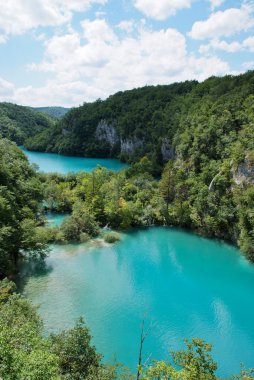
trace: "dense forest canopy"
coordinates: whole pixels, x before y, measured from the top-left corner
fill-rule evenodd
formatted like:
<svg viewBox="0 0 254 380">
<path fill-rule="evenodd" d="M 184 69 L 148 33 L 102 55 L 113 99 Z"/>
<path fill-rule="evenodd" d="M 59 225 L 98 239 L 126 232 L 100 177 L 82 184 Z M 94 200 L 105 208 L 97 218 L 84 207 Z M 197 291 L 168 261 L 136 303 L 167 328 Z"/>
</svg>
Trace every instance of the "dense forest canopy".
<svg viewBox="0 0 254 380">
<path fill-rule="evenodd" d="M 46 115 L 31 108 L 17 105 L 10 103 L 0 103 L 0 136 L 15 141 L 18 145 L 22 145 L 28 137 L 36 135 L 46 129 L 50 128 L 54 123 L 53 119 Z"/>
<path fill-rule="evenodd" d="M 151 86 L 118 93 L 103 101 L 99 99 L 93 103 L 86 103 L 82 106 L 71 110 L 58 122 L 56 127 L 51 128 L 50 132 L 44 132 L 26 141 L 26 146 L 30 149 L 51 151 L 69 155 L 100 157 L 120 157 L 127 160 L 139 158 L 148 152 L 161 160 L 161 153 L 157 152 L 163 136 L 172 137 L 177 127 L 181 98 L 196 86 L 197 82 L 193 81 L 167 86 Z M 159 141 L 155 145 L 155 139 Z"/>
<path fill-rule="evenodd" d="M 21 257 L 43 257 L 46 252 L 46 243 L 42 240 L 37 232 L 36 225 L 36 214 L 38 210 L 39 204 L 43 198 L 43 193 L 41 183 L 38 176 L 32 166 L 28 163 L 27 159 L 21 150 L 13 143 L 6 139 L 0 139 L 0 279 L 7 275 L 12 275 L 16 270 L 18 262 Z"/>
<path fill-rule="evenodd" d="M 184 153 L 184 160 L 194 151 L 201 155 L 207 155 L 207 159 L 219 160 L 230 156 L 232 148 L 241 136 L 250 108 L 252 96 L 254 92 L 254 72 L 248 72 L 238 76 L 212 77 L 201 83 L 190 81 L 160 86 L 151 86 L 118 93 L 103 101 L 99 100 L 93 103 L 85 103 L 80 107 L 71 110 L 53 127 L 28 140 L 25 145 L 30 149 L 49 151 L 70 155 L 90 156 L 99 157 L 118 157 L 130 161 L 135 161 L 145 155 L 149 156 L 153 163 L 155 172 L 161 170 L 163 163 L 169 159 Z M 207 153 L 204 145 L 210 145 Z"/>
</svg>

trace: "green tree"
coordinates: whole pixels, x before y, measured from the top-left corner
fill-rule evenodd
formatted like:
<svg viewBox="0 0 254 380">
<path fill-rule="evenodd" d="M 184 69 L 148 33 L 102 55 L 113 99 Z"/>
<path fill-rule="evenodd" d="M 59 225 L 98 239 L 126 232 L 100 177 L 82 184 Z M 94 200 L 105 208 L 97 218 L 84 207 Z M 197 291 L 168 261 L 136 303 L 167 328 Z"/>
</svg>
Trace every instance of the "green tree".
<svg viewBox="0 0 254 380">
<path fill-rule="evenodd" d="M 60 334 L 55 335 L 51 335 L 50 339 L 51 341 L 51 349 L 54 354 L 60 358 L 60 365 L 62 378 L 68 380 L 79 380 L 89 378 L 89 376 L 95 377 L 100 370 L 100 362 L 101 356 L 96 351 L 95 347 L 91 345 L 91 336 L 89 330 L 84 323 L 82 317 L 71 330 L 60 332 Z"/>
<path fill-rule="evenodd" d="M 180 380 L 214 380 L 218 379 L 215 373 L 217 369 L 217 365 L 211 357 L 210 353 L 212 346 L 200 339 L 195 338 L 190 341 L 185 340 L 186 346 L 186 350 L 172 352 L 173 363 L 167 363 L 162 361 L 156 362 L 146 370 L 143 373 L 143 380 Z"/>
<path fill-rule="evenodd" d="M 26 255 L 32 254 L 34 256 L 43 256 L 46 252 L 46 246 L 43 241 L 40 241 L 36 233 L 36 214 L 38 210 L 39 203 L 42 199 L 42 189 L 39 177 L 27 160 L 25 156 L 17 146 L 5 139 L 0 139 L 0 265 L 0 279 L 15 271 L 19 259 Z"/>
<path fill-rule="evenodd" d="M 58 361 L 58 357 L 54 354 L 50 352 L 50 347 L 48 343 L 42 336 L 42 323 L 35 308 L 27 300 L 16 294 L 12 294 L 14 288 L 12 283 L 5 280 L 0 283 L 0 292 L 1 296 L 0 301 L 0 375 L 3 379 L 10 380 L 60 380 L 60 376 Z"/>
</svg>

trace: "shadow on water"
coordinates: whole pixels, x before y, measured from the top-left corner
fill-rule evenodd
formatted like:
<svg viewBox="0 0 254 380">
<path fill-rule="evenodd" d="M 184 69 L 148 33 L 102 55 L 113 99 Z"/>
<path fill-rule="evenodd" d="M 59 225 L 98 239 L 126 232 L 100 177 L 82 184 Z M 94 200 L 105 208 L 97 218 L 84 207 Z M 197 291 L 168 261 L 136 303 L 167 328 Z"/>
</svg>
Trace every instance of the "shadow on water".
<svg viewBox="0 0 254 380">
<path fill-rule="evenodd" d="M 43 259 L 39 260 L 33 261 L 32 260 L 24 261 L 19 265 L 19 272 L 16 277 L 15 280 L 17 287 L 18 291 L 21 293 L 23 292 L 28 281 L 31 276 L 39 278 L 48 276 L 53 270 L 53 269 L 52 265 L 50 265 Z"/>
</svg>

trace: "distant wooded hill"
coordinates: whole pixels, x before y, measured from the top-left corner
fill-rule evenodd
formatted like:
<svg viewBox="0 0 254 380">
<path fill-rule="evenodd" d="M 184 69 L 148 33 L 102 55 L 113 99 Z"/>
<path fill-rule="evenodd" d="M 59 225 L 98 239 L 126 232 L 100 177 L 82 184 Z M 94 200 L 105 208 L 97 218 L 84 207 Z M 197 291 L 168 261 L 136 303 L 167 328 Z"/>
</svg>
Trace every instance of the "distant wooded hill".
<svg viewBox="0 0 254 380">
<path fill-rule="evenodd" d="M 71 108 L 59 107 L 34 107 L 35 110 L 42 112 L 54 118 L 58 119 L 64 116 L 70 109 Z"/>
<path fill-rule="evenodd" d="M 54 124 L 54 120 L 47 115 L 44 114 L 29 107 L 20 106 L 15 104 L 9 103 L 0 103 L 0 136 L 16 142 L 19 145 L 24 144 L 24 143 L 28 137 L 32 137 L 39 134 L 45 130 L 49 130 Z"/>
<path fill-rule="evenodd" d="M 162 167 L 163 163 L 176 156 L 195 161 L 205 157 L 209 160 L 219 160 L 225 157 L 230 157 L 233 146 L 237 145 L 242 152 L 251 148 L 252 140 L 246 140 L 246 147 L 241 142 L 242 131 L 252 111 L 254 88 L 254 71 L 237 76 L 212 77 L 201 83 L 194 81 L 189 81 L 162 86 L 150 86 L 114 94 L 104 101 L 98 100 L 92 103 L 85 103 L 80 107 L 72 109 L 46 131 L 41 132 L 26 141 L 26 146 L 30 149 L 35 150 L 56 152 L 61 154 L 98 157 L 116 157 L 133 162 L 145 155 L 149 157 L 155 167 Z"/>
</svg>

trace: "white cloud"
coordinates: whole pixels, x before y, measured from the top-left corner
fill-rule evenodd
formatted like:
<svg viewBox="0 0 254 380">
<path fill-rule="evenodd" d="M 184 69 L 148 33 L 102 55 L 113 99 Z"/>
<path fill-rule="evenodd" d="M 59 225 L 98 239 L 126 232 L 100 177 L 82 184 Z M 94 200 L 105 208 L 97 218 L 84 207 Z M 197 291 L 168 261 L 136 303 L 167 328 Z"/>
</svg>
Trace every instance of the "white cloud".
<svg viewBox="0 0 254 380">
<path fill-rule="evenodd" d="M 108 0 L 33 0 L 0 0 L 0 30 L 3 30 L 7 34 L 21 34 L 30 29 L 40 26 L 58 26 L 70 21 L 72 17 L 73 12 L 78 12 L 85 11 L 94 3 L 104 4 Z"/>
<path fill-rule="evenodd" d="M 188 62 L 190 66 L 190 71 L 189 69 L 188 75 L 186 79 L 193 78 L 195 78 L 202 81 L 211 76 L 211 75 L 215 75 L 218 76 L 227 74 L 232 73 L 230 74 L 235 74 L 235 73 L 231 71 L 229 66 L 228 63 L 215 56 L 211 55 L 210 56 L 197 58 L 194 56 L 190 57 L 189 61 Z"/>
<path fill-rule="evenodd" d="M 254 26 L 254 19 L 252 14 L 254 9 L 252 4 L 246 4 L 243 4 L 241 8 L 231 8 L 224 11 L 219 11 L 211 14 L 207 20 L 195 22 L 189 35 L 191 38 L 200 40 L 214 38 L 218 38 L 222 36 L 230 36 L 239 32 L 245 31 Z"/>
<path fill-rule="evenodd" d="M 252 69 L 253 71 L 254 67 L 254 61 L 247 61 L 242 64 L 242 68 L 245 70 L 249 70 Z"/>
<path fill-rule="evenodd" d="M 7 37 L 3 35 L 0 35 L 0 44 L 5 44 L 7 41 Z"/>
<path fill-rule="evenodd" d="M 104 11 L 98 11 L 95 13 L 96 17 L 96 18 L 105 17 L 106 16 L 106 12 Z"/>
<path fill-rule="evenodd" d="M 239 51 L 242 50 L 242 45 L 240 42 L 236 41 L 230 42 L 230 43 L 223 40 L 215 39 L 213 39 L 209 44 L 205 45 L 201 45 L 199 49 L 199 52 L 202 54 L 206 53 L 212 49 L 216 50 L 220 50 L 225 51 L 229 53 L 234 53 Z"/>
<path fill-rule="evenodd" d="M 243 41 L 243 47 L 249 51 L 252 52 L 254 52 L 254 36 L 251 36 L 247 38 Z"/>
<path fill-rule="evenodd" d="M 179 10 L 190 7 L 193 0 L 138 0 L 134 0 L 134 5 L 138 10 L 142 12 L 148 17 L 150 17 L 159 20 L 164 20 L 171 16 L 175 15 L 177 12 Z"/>
<path fill-rule="evenodd" d="M 76 105 L 99 98 L 104 98 L 118 91 L 146 85 L 167 84 L 177 81 L 196 78 L 202 80 L 211 75 L 221 75 L 231 71 L 227 63 L 212 55 L 207 58 L 198 58 L 194 55 L 188 54 L 184 35 L 174 29 L 169 28 L 164 30 L 152 31 L 141 26 L 136 37 L 125 34 L 121 39 L 108 25 L 105 20 L 98 20 L 92 21 L 84 20 L 82 24 L 83 29 L 80 33 L 73 31 L 61 36 L 55 36 L 45 42 L 45 55 L 42 63 L 30 65 L 28 69 L 50 73 L 50 79 L 43 87 L 35 88 L 31 86 L 17 89 L 14 96 L 16 102 L 29 105 L 62 105 L 69 106 Z"/>
<path fill-rule="evenodd" d="M 225 0 L 211 0 L 211 9 L 213 10 L 218 7 L 222 5 L 223 4 Z"/>
<path fill-rule="evenodd" d="M 117 39 L 113 31 L 104 19 L 97 19 L 93 21 L 88 20 L 84 20 L 81 24 L 83 28 L 84 32 L 84 36 L 86 40 L 91 42 L 94 41 L 102 41 L 113 42 Z"/>
<path fill-rule="evenodd" d="M 134 26 L 134 22 L 131 20 L 124 20 L 122 21 L 116 26 L 120 29 L 128 33 L 131 33 L 133 30 Z"/>
<path fill-rule="evenodd" d="M 251 36 L 240 42 L 238 41 L 228 42 L 224 40 L 215 39 L 211 40 L 208 44 L 200 46 L 199 51 L 202 54 L 208 53 L 211 49 L 216 50 L 221 50 L 230 53 L 235 53 L 241 51 L 245 51 L 254 52 L 254 36 Z"/>
<path fill-rule="evenodd" d="M 35 35 L 35 40 L 40 41 L 45 41 L 47 39 L 46 34 L 42 33 L 38 34 L 40 35 Z"/>
<path fill-rule="evenodd" d="M 10 99 L 14 94 L 15 86 L 11 83 L 7 81 L 0 77 L 0 101 L 6 101 Z"/>
</svg>

